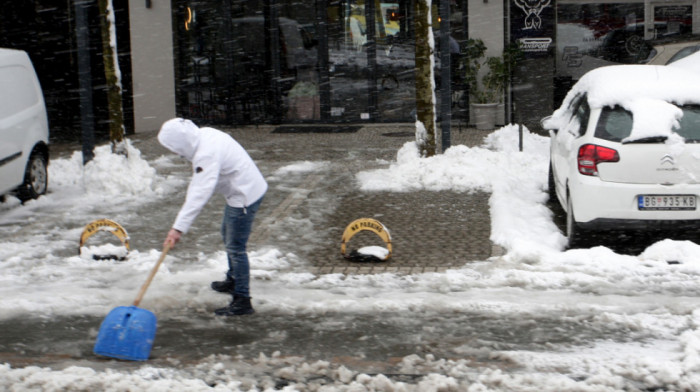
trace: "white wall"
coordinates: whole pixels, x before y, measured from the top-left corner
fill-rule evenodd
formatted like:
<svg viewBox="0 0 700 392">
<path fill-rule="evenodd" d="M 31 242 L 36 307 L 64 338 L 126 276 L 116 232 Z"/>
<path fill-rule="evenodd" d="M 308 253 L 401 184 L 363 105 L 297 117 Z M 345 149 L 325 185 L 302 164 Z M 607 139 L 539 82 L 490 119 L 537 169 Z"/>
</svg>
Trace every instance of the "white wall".
<svg viewBox="0 0 700 392">
<path fill-rule="evenodd" d="M 483 0 L 472 0 L 468 2 L 469 12 L 469 38 L 481 38 L 487 48 L 486 56 L 501 56 L 504 46 L 504 4 L 503 0 L 489 0 L 485 3 Z"/>
<path fill-rule="evenodd" d="M 469 24 L 468 38 L 481 39 L 487 48 L 486 57 L 495 56 L 499 56 L 503 53 L 505 36 L 504 27 L 504 4 L 503 0 L 476 0 L 471 0 L 468 2 Z M 496 121 L 497 125 L 505 123 L 505 113 L 503 108 L 499 108 Z M 486 73 L 486 69 L 481 68 L 479 78 L 480 78 Z M 470 110 L 470 119 L 474 120 L 475 117 Z"/>
<path fill-rule="evenodd" d="M 170 1 L 151 0 L 151 8 L 146 8 L 146 0 L 129 0 L 131 57 L 132 67 L 135 132 L 151 131 L 159 129 L 163 122 L 176 116 L 174 63 L 172 15 Z"/>
</svg>

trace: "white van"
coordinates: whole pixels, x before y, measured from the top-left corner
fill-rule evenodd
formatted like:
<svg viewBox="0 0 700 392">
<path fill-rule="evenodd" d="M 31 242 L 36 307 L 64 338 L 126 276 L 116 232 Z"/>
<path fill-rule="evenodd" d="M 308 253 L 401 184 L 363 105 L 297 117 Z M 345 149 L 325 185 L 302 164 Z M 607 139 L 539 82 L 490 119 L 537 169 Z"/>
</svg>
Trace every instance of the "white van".
<svg viewBox="0 0 700 392">
<path fill-rule="evenodd" d="M 47 114 L 42 91 L 37 76 L 27 53 L 19 50 L 0 48 L 0 202 L 6 194 L 12 193 L 23 202 L 35 198 L 46 193 L 48 182 L 47 166 L 49 161 L 48 140 L 49 135 Z"/>
</svg>

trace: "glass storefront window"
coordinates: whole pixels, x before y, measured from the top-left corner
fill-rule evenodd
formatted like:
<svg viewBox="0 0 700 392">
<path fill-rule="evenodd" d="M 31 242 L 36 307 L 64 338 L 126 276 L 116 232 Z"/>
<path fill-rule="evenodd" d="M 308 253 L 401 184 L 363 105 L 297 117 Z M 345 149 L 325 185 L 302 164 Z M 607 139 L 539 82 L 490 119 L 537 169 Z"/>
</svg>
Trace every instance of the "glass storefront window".
<svg viewBox="0 0 700 392">
<path fill-rule="evenodd" d="M 279 3 L 279 9 L 277 13 L 279 30 L 281 34 L 279 48 L 279 58 L 280 70 L 278 91 L 281 95 L 282 111 L 281 116 L 284 122 L 318 121 L 321 117 L 319 67 L 319 41 L 317 34 L 316 8 L 314 2 L 294 1 L 287 1 Z M 271 56 L 274 62 L 275 56 Z"/>
<path fill-rule="evenodd" d="M 345 121 L 365 120 L 387 122 L 415 122 L 415 40 L 413 34 L 413 2 L 406 0 L 389 1 L 345 0 L 333 2 L 328 9 L 329 68 L 331 92 L 330 120 Z M 454 17 L 452 29 L 458 37 L 464 36 L 461 16 L 467 2 L 452 1 L 451 6 Z M 439 33 L 438 2 L 433 2 L 432 15 L 435 38 L 436 81 L 439 86 L 439 56 L 437 50 L 439 43 Z M 459 43 L 453 38 L 455 61 L 454 71 L 458 72 Z M 374 39 L 369 39 L 368 19 L 374 19 Z M 455 73 L 453 80 L 460 80 Z"/>
<path fill-rule="evenodd" d="M 331 120 L 346 121 L 379 120 L 384 121 L 404 121 L 410 119 L 415 92 L 414 75 L 414 46 L 407 30 L 406 15 L 407 1 L 389 2 L 354 0 L 334 2 L 328 10 L 328 25 L 335 27 L 329 33 L 329 71 L 331 91 Z M 368 19 L 374 21 L 374 37 L 369 39 L 370 30 L 367 23 Z"/>
<path fill-rule="evenodd" d="M 178 53 L 179 111 L 188 117 L 211 123 L 249 123 L 315 120 L 320 119 L 318 85 L 318 41 L 314 34 L 314 4 L 298 1 L 278 5 L 273 12 L 263 1 L 230 2 L 182 1 L 177 8 Z"/>
<path fill-rule="evenodd" d="M 631 63 L 640 62 L 648 56 L 649 49 L 644 40 L 644 2 L 637 3 L 591 3 L 559 4 L 557 8 L 557 49 L 556 68 L 558 77 L 570 77 L 574 80 L 578 80 L 581 76 L 590 70 L 602 66 L 617 63 Z"/>
<path fill-rule="evenodd" d="M 568 77 L 576 81 L 587 71 L 601 66 L 617 64 L 654 63 L 654 59 L 659 51 L 657 46 L 666 44 L 673 41 L 678 42 L 688 41 L 692 32 L 692 5 L 652 5 L 653 15 L 645 16 L 645 2 L 591 3 L 576 3 L 559 3 L 557 7 L 557 48 L 556 77 Z"/>
<path fill-rule="evenodd" d="M 236 124 L 268 122 L 358 122 L 362 121 L 411 122 L 415 120 L 415 45 L 412 29 L 413 2 L 409 0 L 330 0 L 313 2 L 297 0 L 262 0 L 219 2 L 176 0 L 178 84 L 178 114 L 204 122 Z M 453 14 L 459 18 L 467 2 L 453 2 Z M 433 28 L 439 30 L 437 2 L 433 7 Z M 463 32 L 462 19 L 453 22 L 453 31 Z M 459 50 L 459 44 L 454 39 L 455 55 Z M 435 33 L 437 47 L 440 34 Z M 439 66 L 439 57 L 436 50 L 436 62 Z"/>
</svg>

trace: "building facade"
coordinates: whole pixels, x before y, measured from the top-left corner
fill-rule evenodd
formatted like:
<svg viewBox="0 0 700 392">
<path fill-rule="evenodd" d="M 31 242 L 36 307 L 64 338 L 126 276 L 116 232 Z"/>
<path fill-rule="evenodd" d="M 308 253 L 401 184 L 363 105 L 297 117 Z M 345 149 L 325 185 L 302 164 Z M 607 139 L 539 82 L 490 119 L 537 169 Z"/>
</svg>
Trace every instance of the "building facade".
<svg viewBox="0 0 700 392">
<path fill-rule="evenodd" d="M 157 130 L 164 120 L 177 116 L 189 117 L 201 124 L 221 125 L 303 123 L 413 122 L 415 118 L 414 43 L 414 0 L 373 1 L 362 0 L 113 0 L 117 23 L 117 40 L 123 87 L 127 132 Z M 700 31 L 699 0 L 449 0 L 449 19 L 443 21 L 437 9 L 442 0 L 433 0 L 432 16 L 436 45 L 436 89 L 450 87 L 452 120 L 471 121 L 462 62 L 470 39 L 480 39 L 486 45 L 486 56 L 500 56 L 504 49 L 516 46 L 521 56 L 508 71 L 507 91 L 501 98 L 497 124 L 517 122 L 536 130 L 540 118 L 550 113 L 562 100 L 569 87 L 589 69 L 608 64 L 649 62 L 669 40 L 693 40 Z M 80 97 L 86 91 L 79 89 L 76 7 L 88 7 L 89 50 L 95 127 L 99 135 L 105 135 L 106 110 L 99 38 L 99 18 L 96 2 L 87 0 L 60 1 L 50 0 L 20 2 L 5 0 L 3 11 L 6 17 L 0 24 L 0 46 L 27 49 L 36 67 L 47 98 L 53 138 L 77 138 L 81 116 Z M 439 39 L 441 23 L 450 24 L 451 82 L 443 84 L 440 76 Z"/>
</svg>

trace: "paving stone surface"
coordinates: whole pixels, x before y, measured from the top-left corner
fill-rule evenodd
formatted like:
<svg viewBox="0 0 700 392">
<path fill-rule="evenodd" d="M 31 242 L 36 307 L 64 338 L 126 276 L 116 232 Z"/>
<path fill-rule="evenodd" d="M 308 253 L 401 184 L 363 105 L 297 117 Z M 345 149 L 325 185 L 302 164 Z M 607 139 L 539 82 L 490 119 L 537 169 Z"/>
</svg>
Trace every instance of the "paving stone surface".
<svg viewBox="0 0 700 392">
<path fill-rule="evenodd" d="M 252 147 L 251 155 L 272 173 L 276 164 L 286 165 L 294 161 L 327 161 L 329 169 L 306 177 L 296 189 L 271 189 L 266 197 L 268 213 L 261 213 L 261 224 L 250 240 L 253 247 L 276 238 L 277 243 L 290 243 L 291 251 L 308 261 L 310 270 L 315 273 L 341 273 L 346 274 L 439 272 L 500 254 L 500 249 L 491 245 L 490 236 L 489 192 L 426 191 L 400 192 L 363 192 L 358 190 L 355 177 L 358 172 L 387 166 L 387 162 L 395 161 L 398 150 L 407 142 L 413 140 L 413 126 L 409 124 L 375 124 L 365 126 L 355 133 L 325 134 L 312 133 L 284 134 L 273 133 L 274 126 L 230 130 L 232 134 L 243 143 Z M 340 245 L 343 232 L 347 225 L 358 218 L 373 218 L 384 224 L 391 233 L 393 254 L 388 260 L 380 262 L 359 262 L 347 260 L 340 254 Z M 490 132 L 453 126 L 451 141 L 453 145 L 479 146 Z M 372 232 L 362 230 L 347 243 L 347 253 L 360 247 L 373 245 L 384 246 L 380 238 Z M 294 238 L 288 235 L 295 230 L 291 227 L 285 228 L 284 220 L 309 223 L 316 235 L 312 238 Z M 269 228 L 280 228 L 288 234 L 272 233 Z"/>
<path fill-rule="evenodd" d="M 314 132 L 276 133 L 273 125 L 220 128 L 233 136 L 245 147 L 269 180 L 270 187 L 260 210 L 249 244 L 250 250 L 271 246 L 298 256 L 302 269 L 318 274 L 342 273 L 351 274 L 440 272 L 499 255 L 503 252 L 490 241 L 489 193 L 483 192 L 426 191 L 398 192 L 366 192 L 359 190 L 356 174 L 362 171 L 383 168 L 396 161 L 397 152 L 405 143 L 414 140 L 414 124 L 364 124 L 357 132 L 320 133 Z M 375 218 L 386 226 L 391 234 L 393 253 L 388 260 L 380 262 L 358 262 L 346 260 L 340 253 L 341 237 L 346 226 L 357 218 Z M 491 131 L 481 131 L 455 123 L 451 132 L 451 145 L 479 146 Z M 148 159 L 167 153 L 157 142 L 156 132 L 144 132 L 129 137 Z M 385 246 L 376 234 L 362 230 L 347 243 L 347 251 L 370 245 Z M 280 168 L 305 162 L 321 164 L 323 169 L 279 175 Z M 54 158 L 81 149 L 78 144 L 51 146 Z M 218 242 L 217 233 L 210 233 L 201 241 Z"/>
</svg>

